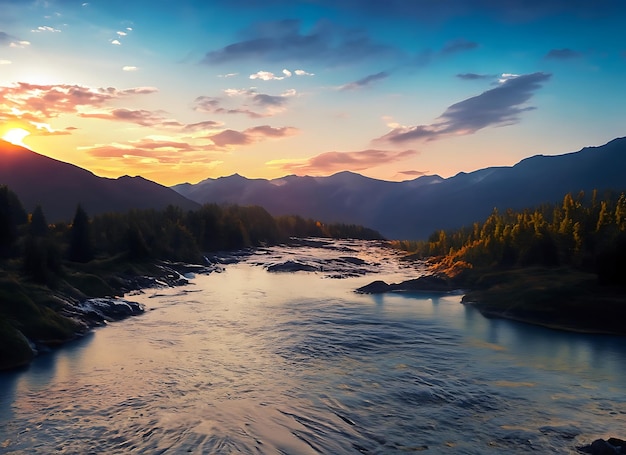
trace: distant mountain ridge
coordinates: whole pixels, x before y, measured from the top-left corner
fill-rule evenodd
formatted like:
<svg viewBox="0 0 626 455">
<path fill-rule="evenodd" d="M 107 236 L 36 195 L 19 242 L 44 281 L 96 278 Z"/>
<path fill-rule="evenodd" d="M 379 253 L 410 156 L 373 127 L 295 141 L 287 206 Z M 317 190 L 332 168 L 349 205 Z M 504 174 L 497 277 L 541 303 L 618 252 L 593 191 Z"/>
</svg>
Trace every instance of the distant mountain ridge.
<svg viewBox="0 0 626 455">
<path fill-rule="evenodd" d="M 361 224 L 379 231 L 388 238 L 407 239 L 425 239 L 437 229 L 453 229 L 485 219 L 496 206 L 500 210 L 529 208 L 543 203 L 560 202 L 566 193 L 572 192 L 613 189 L 619 191 L 626 190 L 626 138 L 617 138 L 600 147 L 586 147 L 579 151 L 555 156 L 537 155 L 523 160 L 511 167 L 491 167 L 468 173 L 461 173 L 446 179 L 436 176 L 424 176 L 404 182 L 392 182 L 373 179 L 349 172 L 341 172 L 328 177 L 288 176 L 274 180 L 248 179 L 238 175 L 205 180 L 196 184 L 182 184 L 171 187 L 182 195 L 199 203 L 231 203 L 263 206 L 274 215 L 298 214 L 328 222 L 340 222 Z"/>
<path fill-rule="evenodd" d="M 170 204 L 186 209 L 198 208 L 199 204 L 188 199 L 169 188 L 141 177 L 124 176 L 116 179 L 103 178 L 77 166 L 50 158 L 19 146 L 0 140 L 0 185 L 6 185 L 17 194 L 27 211 L 32 212 L 37 204 L 41 205 L 49 222 L 71 221 L 79 202 L 90 216 L 107 212 L 118 212 L 133 209 L 164 208 Z"/>
</svg>

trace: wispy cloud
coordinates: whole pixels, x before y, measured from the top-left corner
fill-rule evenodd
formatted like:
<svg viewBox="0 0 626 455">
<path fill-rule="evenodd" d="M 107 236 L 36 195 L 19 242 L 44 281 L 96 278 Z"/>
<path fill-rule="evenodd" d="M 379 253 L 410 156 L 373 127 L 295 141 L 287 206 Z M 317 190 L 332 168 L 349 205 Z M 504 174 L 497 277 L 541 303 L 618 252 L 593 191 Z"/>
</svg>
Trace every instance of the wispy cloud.
<svg viewBox="0 0 626 455">
<path fill-rule="evenodd" d="M 486 74 L 468 73 L 461 73 L 456 75 L 457 78 L 464 80 L 472 80 L 491 79 L 498 77 L 495 75 Z"/>
<path fill-rule="evenodd" d="M 375 142 L 402 143 L 418 140 L 433 140 L 452 135 L 463 135 L 472 134 L 481 129 L 492 126 L 501 126 L 519 123 L 521 114 L 535 108 L 526 104 L 532 97 L 534 92 L 550 79 L 551 75 L 543 72 L 528 74 L 515 77 L 509 74 L 499 86 L 450 106 L 435 122 L 429 125 L 421 125 L 408 127 L 398 126 L 385 135 L 375 140 Z"/>
<path fill-rule="evenodd" d="M 3 31 L 0 31 L 0 46 L 8 46 L 12 48 L 23 48 L 29 46 L 32 44 L 28 41 L 20 39 Z"/>
<path fill-rule="evenodd" d="M 392 151 L 373 149 L 366 149 L 368 150 L 341 152 L 336 151 L 326 152 L 306 160 L 273 160 L 266 163 L 269 166 L 302 175 L 307 174 L 327 174 L 345 170 L 356 171 L 362 171 L 371 168 L 403 160 L 416 155 L 418 152 L 414 150 L 396 151 Z"/>
<path fill-rule="evenodd" d="M 222 147 L 233 145 L 245 145 L 260 142 L 269 139 L 277 139 L 292 136 L 299 133 L 298 128 L 288 127 L 283 127 L 277 128 L 266 125 L 249 128 L 243 131 L 239 131 L 228 129 L 216 134 L 207 137 L 217 146 Z"/>
<path fill-rule="evenodd" d="M 243 32 L 245 39 L 235 42 L 220 49 L 207 52 L 202 62 L 208 64 L 219 64 L 237 61 L 249 60 L 256 61 L 321 61 L 331 64 L 337 64 L 349 61 L 356 61 L 379 58 L 383 56 L 398 53 L 392 46 L 374 42 L 364 30 L 347 30 L 328 21 L 320 21 L 308 31 L 304 31 L 300 20 L 290 19 L 277 21 L 258 23 L 251 28 Z"/>
<path fill-rule="evenodd" d="M 57 29 L 50 26 L 40 26 L 35 29 L 31 30 L 31 32 L 37 33 L 46 32 L 59 33 L 62 31 L 59 29 Z"/>
<path fill-rule="evenodd" d="M 444 55 L 457 53 L 472 50 L 478 47 L 477 43 L 461 38 L 449 42 L 445 44 L 443 48 L 441 49 L 440 53 Z"/>
<path fill-rule="evenodd" d="M 122 69 L 123 71 L 128 72 L 134 72 L 138 71 L 138 67 L 134 66 L 123 66 Z"/>
<path fill-rule="evenodd" d="M 545 56 L 546 59 L 562 60 L 573 59 L 581 57 L 583 53 L 567 48 L 563 48 L 559 49 L 553 49 L 548 52 Z"/>
<path fill-rule="evenodd" d="M 134 110 L 122 108 L 119 108 L 104 112 L 79 113 L 78 115 L 83 118 L 89 118 L 107 120 L 126 122 L 133 123 L 142 126 L 154 126 L 163 124 L 167 119 L 157 113 L 146 110 Z"/>
<path fill-rule="evenodd" d="M 383 71 L 378 73 L 372 74 L 353 82 L 351 82 L 340 87 L 340 90 L 344 91 L 349 90 L 353 90 L 363 88 L 371 85 L 376 82 L 383 80 L 389 77 L 389 72 Z"/>
</svg>

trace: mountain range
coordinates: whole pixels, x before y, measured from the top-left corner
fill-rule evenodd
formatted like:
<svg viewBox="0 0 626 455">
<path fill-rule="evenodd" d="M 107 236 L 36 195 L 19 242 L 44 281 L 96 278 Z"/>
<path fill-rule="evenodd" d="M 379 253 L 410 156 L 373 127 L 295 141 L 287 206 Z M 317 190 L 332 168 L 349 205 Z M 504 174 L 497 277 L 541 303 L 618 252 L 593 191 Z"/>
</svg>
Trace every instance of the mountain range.
<svg viewBox="0 0 626 455">
<path fill-rule="evenodd" d="M 405 239 L 425 239 L 436 230 L 456 228 L 484 220 L 496 207 L 500 210 L 529 208 L 545 203 L 559 203 L 565 194 L 611 189 L 619 191 L 626 190 L 626 138 L 618 138 L 602 146 L 585 148 L 579 151 L 562 155 L 550 156 L 539 155 L 528 158 L 511 167 L 491 167 L 468 173 L 463 172 L 446 179 L 436 176 L 425 176 L 402 182 L 392 182 L 373 179 L 349 172 L 342 172 L 328 177 L 290 176 L 272 180 L 248 179 L 238 175 L 205 180 L 196 184 L 182 184 L 171 187 L 182 195 L 199 203 L 231 203 L 243 205 L 261 205 L 274 215 L 297 214 L 326 221 L 361 224 L 377 230 L 388 238 Z"/>
<path fill-rule="evenodd" d="M 599 147 L 588 147 L 576 152 L 553 156 L 538 155 L 525 159 L 512 167 L 491 167 L 446 178 L 435 175 L 399 182 L 393 182 L 374 179 L 350 172 L 341 172 L 328 177 L 288 176 L 272 180 L 247 178 L 237 175 L 204 180 L 196 184 L 183 183 L 169 188 L 140 177 L 101 178 L 82 168 L 47 157 L 0 140 L 0 184 L 8 185 L 18 196 L 29 212 L 40 203 L 49 221 L 70 221 L 79 202 L 90 216 L 106 212 L 150 208 L 159 209 L 171 204 L 186 209 L 194 209 L 205 203 L 252 205 L 264 206 L 272 215 L 297 215 L 322 221 L 364 225 L 377 230 L 388 238 L 405 239 L 425 239 L 437 229 L 452 229 L 484 220 L 493 210 L 521 209 L 547 203 L 559 203 L 566 193 L 590 192 L 594 189 L 626 191 L 626 138 L 619 138 Z"/>
<path fill-rule="evenodd" d="M 114 179 L 99 177 L 89 171 L 71 164 L 56 160 L 10 143 L 0 140 L 0 185 L 6 185 L 17 194 L 27 211 L 31 213 L 37 204 L 41 205 L 49 222 L 72 221 L 72 219 L 79 203 L 89 215 L 133 209 L 164 208 L 169 204 L 179 206 L 185 209 L 194 209 L 199 207 L 198 203 L 189 200 L 171 189 L 141 177 L 124 176 Z"/>
</svg>

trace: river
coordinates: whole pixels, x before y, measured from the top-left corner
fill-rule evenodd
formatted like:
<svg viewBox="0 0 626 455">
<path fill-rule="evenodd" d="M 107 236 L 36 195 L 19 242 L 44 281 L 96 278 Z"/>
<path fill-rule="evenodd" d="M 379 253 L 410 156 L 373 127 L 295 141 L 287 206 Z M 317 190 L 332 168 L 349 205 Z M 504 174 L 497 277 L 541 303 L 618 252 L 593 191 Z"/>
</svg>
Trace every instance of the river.
<svg viewBox="0 0 626 455">
<path fill-rule="evenodd" d="M 371 242 L 343 241 L 331 243 L 313 242 L 308 246 L 261 249 L 214 273 L 195 276 L 188 286 L 148 290 L 126 298 L 146 304 L 146 314 L 108 325 L 75 342 L 40 356 L 27 370 L 0 374 L 0 454 L 382 454 L 425 453 L 476 454 L 577 453 L 575 447 L 601 437 L 623 436 L 626 425 L 626 340 L 618 337 L 571 334 L 503 320 L 487 320 L 473 308 L 460 304 L 461 294 L 416 294 L 358 295 L 353 290 L 379 278 L 393 283 L 420 275 L 424 268 L 399 261 L 396 253 Z M 292 260 L 316 265 L 318 272 L 270 273 L 266 266 Z"/>
</svg>

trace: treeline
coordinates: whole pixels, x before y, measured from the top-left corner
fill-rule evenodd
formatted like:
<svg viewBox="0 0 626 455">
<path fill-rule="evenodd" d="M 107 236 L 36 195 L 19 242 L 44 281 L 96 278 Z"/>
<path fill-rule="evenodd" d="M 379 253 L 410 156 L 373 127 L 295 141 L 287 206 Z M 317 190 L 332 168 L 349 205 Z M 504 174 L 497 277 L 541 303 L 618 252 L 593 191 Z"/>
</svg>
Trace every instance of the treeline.
<svg viewBox="0 0 626 455">
<path fill-rule="evenodd" d="M 273 217 L 262 207 L 223 206 L 208 204 L 195 211 L 185 211 L 177 207 L 170 206 L 163 210 L 135 210 L 124 213 L 111 213 L 90 217 L 79 205 L 72 222 L 51 224 L 46 221 L 43 207 L 37 207 L 32 214 L 27 214 L 16 195 L 5 186 L 0 186 L 0 270 L 3 260 L 21 264 L 22 271 L 36 282 L 44 283 L 53 275 L 60 273 L 63 263 L 86 263 L 95 259 L 118 257 L 124 260 L 141 262 L 159 260 L 180 261 L 202 263 L 204 253 L 275 244 L 286 241 L 291 237 L 307 237 L 311 236 L 341 238 L 382 239 L 381 235 L 375 231 L 361 226 L 345 224 L 327 224 L 297 216 Z"/>
<path fill-rule="evenodd" d="M 423 258 L 437 256 L 448 266 L 462 268 L 533 266 L 570 266 L 583 270 L 597 273 L 601 284 L 626 284 L 626 195 L 607 193 L 602 199 L 595 190 L 589 197 L 582 192 L 575 196 L 566 194 L 561 205 L 546 204 L 536 208 L 519 211 L 508 210 L 501 214 L 496 208 L 484 222 L 453 231 L 438 231 L 432 234 L 428 240 L 419 242 L 403 241 L 394 242 L 395 246 Z"/>
</svg>

